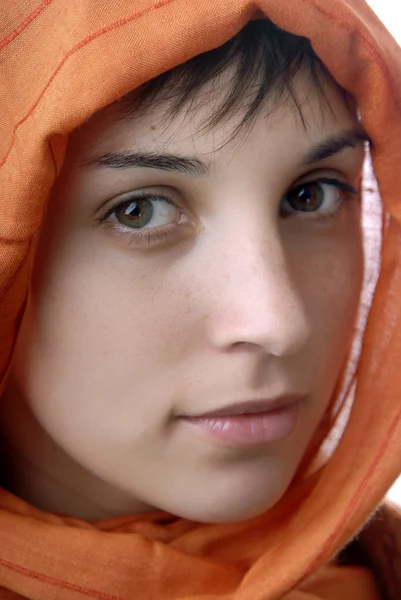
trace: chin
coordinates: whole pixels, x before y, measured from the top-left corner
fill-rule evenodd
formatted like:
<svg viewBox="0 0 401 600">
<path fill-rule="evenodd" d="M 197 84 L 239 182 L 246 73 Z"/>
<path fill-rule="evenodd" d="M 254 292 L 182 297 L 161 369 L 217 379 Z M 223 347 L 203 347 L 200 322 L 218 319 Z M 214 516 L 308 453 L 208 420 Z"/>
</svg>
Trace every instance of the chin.
<svg viewBox="0 0 401 600">
<path fill-rule="evenodd" d="M 197 522 L 208 524 L 219 524 L 241 522 L 254 518 L 259 516 L 274 506 L 269 504 L 269 505 L 252 509 L 241 507 L 236 507 L 228 510 L 223 507 L 218 507 L 214 510 L 206 511 L 195 511 L 192 513 L 192 517 L 184 517 Z"/>
<path fill-rule="evenodd" d="M 284 492 L 283 492 L 272 497 L 269 493 L 269 498 L 254 498 L 240 501 L 238 497 L 234 503 L 232 497 L 225 502 L 220 498 L 215 500 L 211 499 L 183 507 L 177 507 L 173 514 L 192 521 L 208 524 L 217 524 L 241 522 L 260 516 L 277 504 Z"/>
</svg>

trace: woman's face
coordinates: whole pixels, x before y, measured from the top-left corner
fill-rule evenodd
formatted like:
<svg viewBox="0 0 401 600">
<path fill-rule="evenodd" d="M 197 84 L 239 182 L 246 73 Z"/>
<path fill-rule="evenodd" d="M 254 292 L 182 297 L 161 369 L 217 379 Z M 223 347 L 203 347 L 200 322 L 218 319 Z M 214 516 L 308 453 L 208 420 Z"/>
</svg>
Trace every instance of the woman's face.
<svg viewBox="0 0 401 600">
<path fill-rule="evenodd" d="M 358 189 L 364 152 L 359 123 L 333 86 L 325 89 L 330 106 L 317 93 L 302 97 L 302 80 L 297 83 L 304 124 L 294 104 L 286 103 L 267 117 L 262 109 L 251 128 L 227 142 L 233 123 L 223 123 L 208 131 L 200 127 L 211 106 L 201 101 L 169 122 L 162 118 L 167 107 L 150 108 L 139 118 L 122 119 L 119 106 L 111 106 L 93 118 L 72 135 L 63 171 L 52 194 L 37 245 L 29 300 L 16 350 L 12 379 L 42 428 L 70 461 L 68 470 L 54 469 L 53 476 L 78 491 L 96 489 L 97 504 L 106 516 L 157 508 L 195 520 L 211 522 L 240 520 L 259 514 L 276 503 L 285 492 L 327 407 L 350 343 L 361 284 L 362 266 L 359 199 L 348 186 Z M 59 512 L 69 512 L 68 491 Z M 288 407 L 271 413 L 276 401 Z"/>
</svg>

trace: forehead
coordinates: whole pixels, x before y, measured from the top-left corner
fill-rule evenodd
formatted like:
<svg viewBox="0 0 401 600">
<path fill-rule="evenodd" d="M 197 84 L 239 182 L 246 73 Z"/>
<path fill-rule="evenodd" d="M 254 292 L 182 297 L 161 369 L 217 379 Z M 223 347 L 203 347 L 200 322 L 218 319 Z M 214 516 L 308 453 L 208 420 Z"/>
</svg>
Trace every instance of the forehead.
<svg viewBox="0 0 401 600">
<path fill-rule="evenodd" d="M 84 161 L 94 154 L 105 153 L 116 149 L 129 151 L 133 149 L 160 152 L 170 152 L 203 156 L 212 155 L 214 160 L 238 150 L 238 146 L 244 138 L 249 139 L 253 134 L 264 135 L 266 145 L 275 144 L 277 150 L 302 152 L 315 140 L 326 134 L 353 127 L 358 122 L 357 113 L 345 100 L 339 89 L 331 81 L 323 82 L 321 89 L 313 87 L 309 78 L 298 75 L 293 83 L 293 94 L 279 104 L 274 104 L 269 97 L 263 102 L 253 121 L 245 124 L 237 131 L 246 109 L 246 93 L 244 97 L 244 109 L 233 113 L 213 124 L 213 116 L 227 97 L 227 86 L 230 80 L 229 69 L 216 80 L 204 85 L 193 100 L 182 107 L 177 114 L 171 115 L 171 104 L 168 99 L 145 105 L 138 111 L 130 110 L 128 115 L 121 101 L 105 107 L 71 135 L 69 146 L 76 162 Z"/>
</svg>

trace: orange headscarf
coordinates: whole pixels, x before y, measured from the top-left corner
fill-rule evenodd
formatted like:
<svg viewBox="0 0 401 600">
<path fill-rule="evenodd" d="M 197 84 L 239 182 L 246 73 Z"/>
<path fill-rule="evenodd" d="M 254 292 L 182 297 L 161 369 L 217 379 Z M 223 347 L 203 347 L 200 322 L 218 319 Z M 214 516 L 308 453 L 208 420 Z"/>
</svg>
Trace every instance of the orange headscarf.
<svg viewBox="0 0 401 600">
<path fill-rule="evenodd" d="M 364 126 L 373 142 L 373 165 L 384 207 L 380 272 L 365 330 L 357 374 L 355 399 L 341 440 L 322 463 L 317 436 L 298 475 L 284 498 L 269 513 L 241 524 L 201 525 L 161 513 L 90 523 L 37 510 L 6 491 L 0 489 L 0 599 L 121 600 L 254 600 L 375 599 L 372 584 L 363 569 L 327 566 L 332 558 L 365 523 L 401 470 L 401 191 L 399 181 L 401 162 L 401 50 L 363 0 L 67 0 L 0 0 L 0 342 L 0 381 L 4 381 L 11 360 L 13 345 L 27 295 L 32 237 L 38 229 L 46 199 L 63 162 L 68 133 L 95 112 L 156 75 L 221 44 L 238 32 L 259 10 L 280 27 L 310 39 L 315 50 L 338 82 L 356 98 Z M 327 442 L 345 413 L 335 401 L 332 416 L 317 434 Z"/>
</svg>

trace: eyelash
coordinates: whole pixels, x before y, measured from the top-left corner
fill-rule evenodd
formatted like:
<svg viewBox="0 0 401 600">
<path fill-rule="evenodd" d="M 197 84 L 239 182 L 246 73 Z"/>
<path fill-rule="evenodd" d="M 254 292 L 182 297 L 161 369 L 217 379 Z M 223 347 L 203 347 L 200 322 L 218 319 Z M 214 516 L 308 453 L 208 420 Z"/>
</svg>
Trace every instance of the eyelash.
<svg viewBox="0 0 401 600">
<path fill-rule="evenodd" d="M 136 193 L 129 197 L 125 200 L 116 204 L 109 209 L 102 217 L 95 219 L 94 226 L 100 226 L 106 228 L 119 238 L 126 239 L 131 244 L 135 243 L 140 244 L 146 241 L 149 245 L 155 242 L 164 240 L 170 237 L 180 227 L 179 223 L 172 223 L 161 228 L 145 229 L 140 229 L 136 230 L 124 227 L 122 223 L 110 221 L 110 217 L 121 208 L 128 205 L 131 202 L 139 200 L 163 201 L 177 209 L 180 210 L 177 206 L 168 196 L 161 193 L 156 194 L 152 193 L 143 192 L 141 193 Z"/>
<path fill-rule="evenodd" d="M 318 221 L 327 220 L 336 216 L 340 210 L 345 200 L 358 200 L 360 196 L 360 191 L 353 186 L 336 179 L 322 177 L 319 179 L 302 182 L 291 189 L 287 192 L 285 197 L 292 192 L 314 184 L 325 184 L 340 190 L 343 192 L 343 197 L 336 210 L 330 211 L 323 211 L 319 210 L 308 213 L 306 210 L 303 215 L 301 211 L 294 211 L 282 215 L 283 218 L 291 218 L 294 214 L 298 214 L 298 218 L 311 219 Z"/>
<path fill-rule="evenodd" d="M 116 236 L 127 240 L 131 244 L 140 244 L 144 242 L 150 244 L 168 239 L 173 233 L 178 231 L 181 226 L 179 223 L 172 223 L 161 228 L 156 228 L 140 229 L 124 228 L 124 224 L 110 220 L 110 219 L 119 209 L 136 200 L 146 200 L 158 201 L 162 200 L 171 206 L 180 210 L 177 206 L 167 195 L 142 192 L 134 194 L 123 201 L 117 203 L 113 206 L 101 217 L 94 220 L 94 226 L 98 226 L 106 228 Z M 354 187 L 339 180 L 331 178 L 321 178 L 316 180 L 306 181 L 293 187 L 287 192 L 285 197 L 291 192 L 313 184 L 323 184 L 330 185 L 343 191 L 347 199 L 359 197 L 359 192 Z M 339 211 L 343 203 L 341 202 L 337 210 L 330 212 L 326 214 L 322 211 L 312 211 L 301 217 L 305 219 L 326 220 L 334 217 Z M 281 218 L 290 218 L 295 215 L 303 212 L 295 210 L 292 212 L 281 214 Z M 313 218 L 309 215 L 315 215 Z"/>
</svg>

